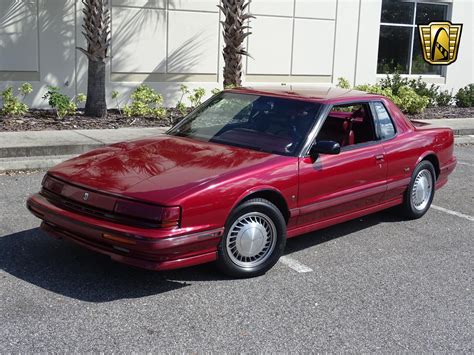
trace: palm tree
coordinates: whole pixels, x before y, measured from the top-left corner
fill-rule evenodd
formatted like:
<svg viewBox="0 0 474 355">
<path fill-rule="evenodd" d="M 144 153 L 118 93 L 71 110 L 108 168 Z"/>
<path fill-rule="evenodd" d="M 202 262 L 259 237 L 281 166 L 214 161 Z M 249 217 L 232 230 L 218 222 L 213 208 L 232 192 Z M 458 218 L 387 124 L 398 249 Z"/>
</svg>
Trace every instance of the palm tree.
<svg viewBox="0 0 474 355">
<path fill-rule="evenodd" d="M 251 27 L 246 24 L 247 20 L 254 17 L 246 11 L 250 3 L 250 0 L 221 0 L 221 4 L 218 6 L 224 15 L 226 20 L 220 22 L 223 24 L 223 36 L 225 44 L 223 52 L 224 60 L 225 64 L 224 69 L 224 87 L 237 86 L 241 86 L 242 70 L 242 56 L 250 56 L 243 45 L 244 39 L 252 33 L 246 31 Z"/>
<path fill-rule="evenodd" d="M 85 109 L 85 115 L 96 117 L 104 117 L 107 113 L 107 108 L 105 94 L 105 84 L 106 62 L 110 45 L 110 15 L 108 7 L 108 0 L 82 0 L 84 7 L 83 14 L 84 12 L 83 34 L 87 42 L 87 49 L 77 48 L 86 55 L 88 59 L 88 80 L 87 97 Z"/>
</svg>

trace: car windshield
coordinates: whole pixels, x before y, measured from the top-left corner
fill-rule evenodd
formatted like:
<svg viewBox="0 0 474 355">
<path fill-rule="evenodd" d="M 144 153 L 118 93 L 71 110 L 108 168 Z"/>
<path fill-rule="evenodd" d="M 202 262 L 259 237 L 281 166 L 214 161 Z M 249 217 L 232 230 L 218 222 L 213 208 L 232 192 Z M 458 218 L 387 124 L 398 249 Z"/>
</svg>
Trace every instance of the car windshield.
<svg viewBox="0 0 474 355">
<path fill-rule="evenodd" d="M 298 100 L 257 95 L 224 92 L 214 97 L 187 117 L 167 133 L 171 135 L 186 137 L 198 140 L 247 148 L 259 151 L 291 156 L 298 153 L 309 131 L 313 125 L 321 105 L 317 103 Z"/>
</svg>

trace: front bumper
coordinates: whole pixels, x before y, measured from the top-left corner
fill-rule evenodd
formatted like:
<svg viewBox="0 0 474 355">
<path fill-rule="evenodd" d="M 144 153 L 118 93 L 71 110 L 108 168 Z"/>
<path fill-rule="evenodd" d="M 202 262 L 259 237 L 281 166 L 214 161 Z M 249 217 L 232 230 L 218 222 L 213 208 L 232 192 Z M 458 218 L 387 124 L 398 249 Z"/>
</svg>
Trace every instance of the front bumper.
<svg viewBox="0 0 474 355">
<path fill-rule="evenodd" d="M 223 228 L 211 229 L 198 228 L 162 229 L 145 229 L 108 222 L 62 209 L 53 204 L 40 194 L 35 194 L 28 199 L 27 204 L 28 209 L 37 217 L 43 220 L 41 227 L 48 235 L 58 238 L 64 238 L 96 252 L 107 255 L 116 261 L 143 268 L 154 270 L 167 270 L 195 265 L 216 260 L 217 254 L 217 246 L 223 233 Z"/>
</svg>

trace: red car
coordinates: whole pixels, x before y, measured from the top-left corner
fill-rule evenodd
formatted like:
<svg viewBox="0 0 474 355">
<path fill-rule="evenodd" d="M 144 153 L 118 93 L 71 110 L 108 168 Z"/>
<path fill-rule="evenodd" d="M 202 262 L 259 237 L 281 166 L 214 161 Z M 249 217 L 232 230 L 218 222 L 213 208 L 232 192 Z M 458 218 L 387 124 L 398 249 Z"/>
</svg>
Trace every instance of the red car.
<svg viewBox="0 0 474 355">
<path fill-rule="evenodd" d="M 296 90 L 239 88 L 225 91 L 211 98 L 162 136 L 115 144 L 89 152 L 51 168 L 43 179 L 41 192 L 30 197 L 27 203 L 29 210 L 43 221 L 41 226 L 49 235 L 67 239 L 124 263 L 155 270 L 164 270 L 216 261 L 219 268 L 233 277 L 249 277 L 263 274 L 275 264 L 284 251 L 286 239 L 398 205 L 408 218 L 420 218 L 429 209 L 435 190 L 443 186 L 457 163 L 453 153 L 453 132 L 449 129 L 414 126 L 391 101 L 382 96 L 334 88 Z"/>
</svg>

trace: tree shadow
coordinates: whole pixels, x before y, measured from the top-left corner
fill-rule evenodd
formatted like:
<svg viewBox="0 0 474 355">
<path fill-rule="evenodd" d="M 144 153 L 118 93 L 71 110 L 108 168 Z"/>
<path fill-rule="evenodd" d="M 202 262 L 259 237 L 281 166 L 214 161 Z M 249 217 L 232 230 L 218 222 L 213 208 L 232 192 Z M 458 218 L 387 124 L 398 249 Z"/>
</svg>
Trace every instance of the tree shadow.
<svg viewBox="0 0 474 355">
<path fill-rule="evenodd" d="M 218 72 L 206 73 L 200 71 L 199 64 L 207 53 L 205 44 L 211 39 L 205 30 L 197 32 L 186 38 L 182 38 L 175 46 L 171 45 L 167 26 L 169 13 L 163 8 L 159 8 L 155 0 L 147 0 L 138 6 L 128 7 L 125 0 L 113 4 L 112 11 L 112 35 L 110 73 L 113 77 L 110 83 L 114 89 L 118 91 L 123 98 L 124 103 L 128 102 L 133 86 L 143 82 L 160 91 L 166 105 L 174 106 L 179 95 L 179 83 L 190 82 L 195 74 L 214 74 L 217 80 Z M 169 0 L 169 7 L 180 7 L 181 0 Z M 157 40 L 150 41 L 149 34 L 150 30 L 156 34 Z M 160 38 L 163 33 L 168 38 Z"/>
<path fill-rule="evenodd" d="M 23 1 L 16 1 L 8 0 L 0 4 L 0 53 L 2 53 L 4 63 L 0 68 L 1 71 L 12 70 L 24 70 L 24 67 L 18 67 L 19 63 L 24 63 L 25 59 L 28 59 L 29 70 L 36 70 L 32 67 L 37 67 L 36 59 L 37 45 L 33 49 L 33 55 L 27 51 L 31 45 L 31 38 L 35 39 L 36 33 L 38 29 L 38 24 L 36 18 L 37 9 L 36 4 Z M 32 58 L 22 58 L 21 61 L 15 60 L 13 48 L 21 48 L 23 55 L 28 55 Z M 8 67 L 2 67 L 7 63 Z"/>
<path fill-rule="evenodd" d="M 139 298 L 159 294 L 189 286 L 194 282 L 234 281 L 218 272 L 213 263 L 182 269 L 158 272 L 135 268 L 112 261 L 109 257 L 93 252 L 66 241 L 50 238 L 38 228 L 34 228 L 9 235 L 0 237 L 0 269 L 24 281 L 60 295 L 88 302 L 100 303 L 123 299 Z M 366 229 L 383 222 L 395 222 L 400 220 L 392 210 L 387 210 L 288 240 L 285 255 L 294 253 L 340 237 L 350 238 L 350 234 Z"/>
<path fill-rule="evenodd" d="M 30 105 L 41 102 L 47 85 L 60 86 L 64 93 L 71 96 L 75 94 L 74 86 L 75 74 L 72 65 L 69 70 L 62 70 L 74 62 L 75 56 L 74 46 L 75 42 L 74 23 L 74 15 L 75 3 L 71 1 L 57 1 L 53 7 L 49 7 L 50 2 L 41 2 L 26 0 L 7 0 L 0 2 L 0 52 L 4 63 L 0 68 L 3 76 L 8 82 L 25 81 L 32 82 L 34 89 L 32 93 L 25 98 L 25 102 Z M 61 67 L 50 65 L 50 60 L 42 62 L 41 58 L 45 52 L 46 47 L 52 62 L 62 63 Z M 28 74 L 25 79 L 21 79 L 15 75 L 22 72 Z"/>
</svg>

